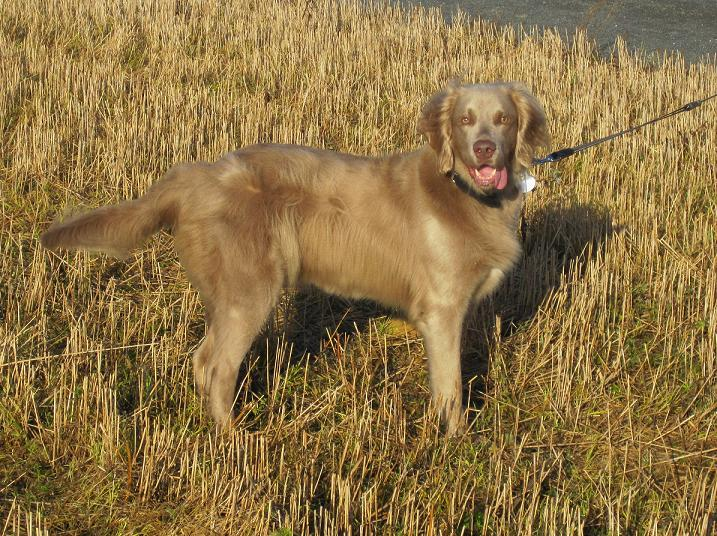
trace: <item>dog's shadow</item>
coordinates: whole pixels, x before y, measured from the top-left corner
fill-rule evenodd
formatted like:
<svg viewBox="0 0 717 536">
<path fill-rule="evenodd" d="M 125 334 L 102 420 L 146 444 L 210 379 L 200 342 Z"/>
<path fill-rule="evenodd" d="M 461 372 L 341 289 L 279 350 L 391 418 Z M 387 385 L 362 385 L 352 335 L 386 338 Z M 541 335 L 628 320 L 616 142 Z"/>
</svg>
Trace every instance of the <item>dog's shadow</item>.
<svg viewBox="0 0 717 536">
<path fill-rule="evenodd" d="M 532 318 L 547 296 L 559 286 L 564 276 L 582 276 L 586 268 L 605 246 L 609 238 L 618 232 L 607 210 L 593 205 L 553 203 L 532 212 L 523 220 L 520 230 L 524 253 L 519 263 L 496 294 L 473 309 L 466 322 L 463 340 L 463 373 L 464 399 L 469 409 L 478 409 L 483 405 L 490 351 L 495 343 L 495 317 L 501 316 L 500 337 L 504 340 Z M 326 350 L 329 340 L 336 337 L 352 336 L 367 329 L 372 318 L 392 314 L 389 310 L 369 301 L 357 301 L 329 296 L 312 288 L 288 294 L 278 307 L 275 321 L 255 343 L 252 353 L 259 356 L 272 356 L 284 344 L 289 354 L 280 368 L 286 369 L 309 356 L 319 356 Z M 267 388 L 264 367 L 271 364 L 260 362 L 251 380 L 251 391 L 258 396 Z"/>
<path fill-rule="evenodd" d="M 275 377 L 285 374 L 292 366 L 326 357 L 327 352 L 332 352 L 336 341 L 344 341 L 358 333 L 366 332 L 372 319 L 392 313 L 374 302 L 366 300 L 351 300 L 330 295 L 312 287 L 307 287 L 286 292 L 277 307 L 273 317 L 260 336 L 255 340 L 250 353 L 256 360 L 256 366 L 251 371 L 247 370 L 246 362 L 238 377 L 237 388 L 241 388 L 247 380 L 247 373 L 251 374 L 248 393 L 250 397 L 262 397 L 269 388 L 268 381 Z M 267 374 L 266 368 L 273 370 L 275 374 Z"/>
<path fill-rule="evenodd" d="M 500 340 L 506 340 L 522 326 L 530 322 L 547 297 L 567 278 L 582 277 L 590 264 L 604 249 L 609 239 L 623 229 L 614 225 L 609 211 L 596 205 L 576 204 L 564 206 L 556 202 L 534 211 L 520 223 L 524 254 L 515 269 L 495 295 L 482 304 L 477 305 L 467 321 L 464 337 L 464 393 L 467 406 L 471 409 L 480 409 L 484 402 L 490 350 L 495 343 L 497 332 L 495 322 L 496 316 L 501 317 Z"/>
</svg>

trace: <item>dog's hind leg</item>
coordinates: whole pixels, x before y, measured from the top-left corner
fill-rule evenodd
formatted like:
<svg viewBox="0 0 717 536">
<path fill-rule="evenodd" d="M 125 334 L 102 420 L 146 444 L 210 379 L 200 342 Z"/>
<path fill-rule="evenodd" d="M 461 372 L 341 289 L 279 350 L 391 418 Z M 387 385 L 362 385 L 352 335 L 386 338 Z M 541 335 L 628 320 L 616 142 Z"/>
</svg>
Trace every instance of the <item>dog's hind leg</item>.
<svg viewBox="0 0 717 536">
<path fill-rule="evenodd" d="M 257 292 L 248 292 L 237 301 L 213 304 L 210 321 L 208 325 L 206 338 L 194 356 L 194 373 L 198 390 L 207 400 L 210 412 L 219 427 L 225 427 L 230 423 L 235 397 L 235 388 L 239 369 L 253 341 L 264 325 L 276 302 L 281 288 L 278 288 L 260 298 Z"/>
<path fill-rule="evenodd" d="M 206 398 L 207 393 L 205 388 L 206 376 L 205 372 L 207 363 L 213 352 L 213 333 L 210 329 L 211 323 L 211 312 L 207 306 L 205 314 L 205 336 L 199 347 L 195 351 L 192 358 L 193 362 L 193 368 L 195 379 L 195 386 L 199 394 L 202 399 Z"/>
<path fill-rule="evenodd" d="M 209 411 L 219 427 L 225 427 L 231 419 L 238 371 L 252 343 L 261 330 L 278 299 L 284 280 L 284 271 L 277 252 L 269 247 L 263 249 L 246 238 L 245 243 L 237 246 L 237 236 L 248 236 L 240 229 L 231 234 L 232 228 L 215 225 L 210 228 L 194 229 L 186 225 L 175 237 L 179 257 L 192 283 L 198 290 L 202 301 L 206 308 L 206 337 L 193 356 L 195 382 L 198 392 L 208 404 Z"/>
</svg>

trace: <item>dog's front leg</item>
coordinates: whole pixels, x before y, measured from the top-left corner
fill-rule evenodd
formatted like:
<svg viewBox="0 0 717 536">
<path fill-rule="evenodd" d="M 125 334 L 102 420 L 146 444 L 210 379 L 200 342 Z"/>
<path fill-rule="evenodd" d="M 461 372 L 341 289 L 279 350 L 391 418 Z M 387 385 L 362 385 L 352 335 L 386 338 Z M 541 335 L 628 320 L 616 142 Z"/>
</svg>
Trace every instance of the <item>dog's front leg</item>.
<svg viewBox="0 0 717 536">
<path fill-rule="evenodd" d="M 431 392 L 433 401 L 440 413 L 441 419 L 449 436 L 455 435 L 464 425 L 462 402 L 461 362 L 460 348 L 463 317 L 454 310 L 443 309 L 439 311 L 433 311 L 417 322 L 417 326 L 423 335 L 428 361 L 428 366 Z"/>
</svg>

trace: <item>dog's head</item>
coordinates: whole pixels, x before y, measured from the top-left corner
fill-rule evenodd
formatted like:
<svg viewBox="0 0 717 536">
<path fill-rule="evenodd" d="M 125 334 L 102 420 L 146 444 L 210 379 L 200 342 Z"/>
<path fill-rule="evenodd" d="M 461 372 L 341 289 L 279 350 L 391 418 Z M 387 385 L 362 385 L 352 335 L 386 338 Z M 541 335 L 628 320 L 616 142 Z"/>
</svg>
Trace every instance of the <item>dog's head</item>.
<svg viewBox="0 0 717 536">
<path fill-rule="evenodd" d="M 487 193 L 506 188 L 512 174 L 523 170 L 531 165 L 536 149 L 549 143 L 549 139 L 544 111 L 535 97 L 522 85 L 514 83 L 496 83 L 463 86 L 452 84 L 432 97 L 423 109 L 419 124 L 419 131 L 427 136 L 430 146 L 436 151 L 440 173 L 455 171 L 464 177 L 479 191 Z"/>
</svg>

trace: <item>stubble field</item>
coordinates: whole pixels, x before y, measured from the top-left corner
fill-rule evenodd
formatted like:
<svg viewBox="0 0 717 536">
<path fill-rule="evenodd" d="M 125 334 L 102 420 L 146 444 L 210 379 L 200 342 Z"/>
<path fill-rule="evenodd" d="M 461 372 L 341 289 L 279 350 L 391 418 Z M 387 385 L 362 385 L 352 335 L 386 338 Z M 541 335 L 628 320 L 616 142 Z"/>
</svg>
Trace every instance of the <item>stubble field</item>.
<svg viewBox="0 0 717 536">
<path fill-rule="evenodd" d="M 139 196 L 176 161 L 215 159 L 231 149 L 257 142 L 299 143 L 374 155 L 417 148 L 416 119 L 423 103 L 454 76 L 467 81 L 517 80 L 525 83 L 545 105 L 556 149 L 603 135 L 717 91 L 715 64 L 684 65 L 677 57 L 649 62 L 626 53 L 619 42 L 611 59 L 600 59 L 580 34 L 570 44 L 553 34 L 524 36 L 460 17 L 447 25 L 437 12 L 329 1 L 116 1 L 0 2 L 0 527 L 5 534 L 149 534 L 712 534 L 717 528 L 717 109 L 714 99 L 699 109 L 536 172 L 544 182 L 527 200 L 523 232 L 525 255 L 502 289 L 475 311 L 466 327 L 464 369 L 472 426 L 463 438 L 444 439 L 430 411 L 422 341 L 412 327 L 371 303 L 342 301 L 308 289 L 289 290 L 241 371 L 235 430 L 218 438 L 193 389 L 190 354 L 203 337 L 203 311 L 172 250 L 171 236 L 161 235 L 125 262 L 84 254 L 53 254 L 39 248 L 38 234 L 63 212 Z"/>
</svg>

